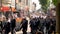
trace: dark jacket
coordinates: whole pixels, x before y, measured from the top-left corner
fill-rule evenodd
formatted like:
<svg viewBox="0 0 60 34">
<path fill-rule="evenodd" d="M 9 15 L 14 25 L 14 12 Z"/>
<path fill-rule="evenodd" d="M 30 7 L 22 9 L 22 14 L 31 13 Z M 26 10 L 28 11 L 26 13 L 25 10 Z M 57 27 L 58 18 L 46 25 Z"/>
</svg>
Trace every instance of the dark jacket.
<svg viewBox="0 0 60 34">
<path fill-rule="evenodd" d="M 17 20 L 13 19 L 11 21 L 11 27 L 14 28 L 16 27 L 16 21 Z"/>
<path fill-rule="evenodd" d="M 21 23 L 22 25 L 23 30 L 26 30 L 27 32 L 28 21 L 29 20 L 23 19 Z"/>
</svg>

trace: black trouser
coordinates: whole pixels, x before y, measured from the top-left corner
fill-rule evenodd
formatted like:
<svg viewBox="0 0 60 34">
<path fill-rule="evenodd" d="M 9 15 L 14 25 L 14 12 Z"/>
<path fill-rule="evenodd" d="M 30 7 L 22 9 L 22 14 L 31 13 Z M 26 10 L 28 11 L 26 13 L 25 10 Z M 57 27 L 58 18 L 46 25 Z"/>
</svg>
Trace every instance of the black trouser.
<svg viewBox="0 0 60 34">
<path fill-rule="evenodd" d="M 8 29 L 6 29 L 5 32 L 5 34 L 9 34 L 10 30 Z"/>
<path fill-rule="evenodd" d="M 7 31 L 5 31 L 5 34 L 9 34 L 9 32 Z"/>
<path fill-rule="evenodd" d="M 11 28 L 11 34 L 14 34 L 14 28 Z"/>
<path fill-rule="evenodd" d="M 27 25 L 21 27 L 24 29 L 22 30 L 23 32 L 23 34 L 27 34 Z"/>
<path fill-rule="evenodd" d="M 31 30 L 31 34 L 36 34 L 37 30 L 37 28 L 33 28 L 32 26 Z"/>
<path fill-rule="evenodd" d="M 54 34 L 56 34 L 55 29 L 55 27 L 51 26 L 48 31 L 48 34 L 52 34 L 54 31 Z"/>
<path fill-rule="evenodd" d="M 31 34 L 36 34 L 36 30 L 31 30 Z"/>
<path fill-rule="evenodd" d="M 23 34 L 27 34 L 26 30 L 23 30 Z"/>
<path fill-rule="evenodd" d="M 23 30 L 23 34 L 27 34 L 27 29 L 25 28 L 23 28 L 22 32 Z"/>
</svg>

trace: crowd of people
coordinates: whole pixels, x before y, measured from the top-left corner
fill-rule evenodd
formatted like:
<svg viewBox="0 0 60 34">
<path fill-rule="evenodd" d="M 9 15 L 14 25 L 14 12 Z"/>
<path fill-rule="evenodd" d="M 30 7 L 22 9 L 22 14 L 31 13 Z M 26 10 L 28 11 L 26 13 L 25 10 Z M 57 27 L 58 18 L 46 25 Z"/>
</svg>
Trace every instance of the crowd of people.
<svg viewBox="0 0 60 34">
<path fill-rule="evenodd" d="M 31 19 L 30 21 L 31 33 L 34 34 L 38 33 L 41 34 L 52 34 L 54 31 L 54 34 L 55 34 L 55 29 L 56 31 L 55 27 L 56 29 L 56 16 L 48 15 L 44 15 L 40 16 L 38 18 L 38 16 Z"/>
<path fill-rule="evenodd" d="M 55 30 L 56 24 L 56 16 L 46 15 L 42 15 L 44 16 L 39 16 L 35 17 L 31 16 L 29 24 L 30 24 L 31 32 L 29 33 L 34 34 L 52 34 L 53 31 L 54 33 L 55 34 L 55 32 L 56 28 Z M 0 29 L 1 31 L 0 32 L 3 34 L 9 34 L 10 31 L 12 33 L 10 34 L 15 34 L 16 21 L 16 17 L 17 18 L 15 14 L 12 16 L 13 15 L 8 15 L 8 18 L 6 18 L 3 14 L 3 18 L 0 17 L 0 24 L 1 28 Z M 23 16 L 23 18 L 20 24 L 21 28 L 20 26 L 20 31 L 22 29 L 23 34 L 27 34 L 28 21 L 25 16 L 24 18 Z"/>
</svg>

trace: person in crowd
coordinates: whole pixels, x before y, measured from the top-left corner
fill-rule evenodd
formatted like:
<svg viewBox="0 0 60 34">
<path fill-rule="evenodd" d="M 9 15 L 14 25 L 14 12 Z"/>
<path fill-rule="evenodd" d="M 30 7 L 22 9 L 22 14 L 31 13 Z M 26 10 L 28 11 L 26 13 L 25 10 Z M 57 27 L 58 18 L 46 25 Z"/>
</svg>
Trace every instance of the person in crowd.
<svg viewBox="0 0 60 34">
<path fill-rule="evenodd" d="M 50 29 L 50 22 L 51 24 L 50 16 L 47 16 L 46 21 L 46 32 L 48 33 Z"/>
<path fill-rule="evenodd" d="M 20 23 L 22 24 L 21 29 L 23 29 L 22 32 L 23 30 L 23 34 L 27 34 L 27 32 L 28 20 L 25 19 L 27 18 L 23 18 L 22 22 Z"/>
<path fill-rule="evenodd" d="M 55 34 L 56 34 L 56 16 L 53 16 L 53 21 L 52 19 L 53 23 L 52 22 L 53 25 L 52 29 L 54 33 Z"/>
<path fill-rule="evenodd" d="M 40 20 L 38 28 L 39 27 L 38 31 L 39 29 L 40 32 L 38 33 L 42 34 L 46 33 L 44 32 L 46 23 L 45 20 L 45 18 L 39 17 L 39 22 Z"/>
<path fill-rule="evenodd" d="M 12 15 L 11 17 L 10 15 L 11 21 L 10 25 L 11 33 L 12 34 L 14 34 L 16 32 L 14 31 L 16 26 L 16 21 L 14 15 Z"/>
<path fill-rule="evenodd" d="M 55 33 L 56 21 L 55 17 L 51 16 L 50 18 L 51 20 L 50 27 L 50 31 L 49 32 L 53 33 L 54 31 L 54 34 L 55 34 Z"/>
<path fill-rule="evenodd" d="M 34 26 L 33 22 L 34 24 L 34 19 L 31 19 L 30 21 L 31 33 L 32 34 L 34 34 L 34 28 L 35 30 Z"/>
<path fill-rule="evenodd" d="M 9 34 L 10 30 L 10 23 L 11 23 L 9 18 L 8 18 L 6 23 L 4 27 L 5 31 L 5 34 Z"/>
<path fill-rule="evenodd" d="M 48 34 L 52 34 L 53 30 L 56 30 L 54 29 L 56 24 L 55 25 L 56 22 L 54 18 L 53 20 L 53 17 L 51 15 L 47 17 L 46 20 L 46 24 L 47 32 Z"/>
<path fill-rule="evenodd" d="M 2 21 L 0 16 L 0 33 L 2 34 Z"/>
<path fill-rule="evenodd" d="M 35 17 L 36 18 L 32 18 L 30 21 L 31 33 L 32 34 L 36 34 L 37 32 L 38 27 L 39 23 L 39 19 Z"/>
</svg>

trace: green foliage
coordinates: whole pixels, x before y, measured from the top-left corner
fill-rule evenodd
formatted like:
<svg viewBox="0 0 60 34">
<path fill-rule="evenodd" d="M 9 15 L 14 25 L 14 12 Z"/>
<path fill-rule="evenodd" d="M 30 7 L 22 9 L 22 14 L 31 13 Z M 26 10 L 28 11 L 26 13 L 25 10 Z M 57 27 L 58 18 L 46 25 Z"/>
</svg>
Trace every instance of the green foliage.
<svg viewBox="0 0 60 34">
<path fill-rule="evenodd" d="M 56 5 L 57 4 L 57 0 L 52 0 L 53 4 Z"/>
<path fill-rule="evenodd" d="M 47 4 L 47 0 L 39 0 L 40 4 L 45 5 Z"/>
<path fill-rule="evenodd" d="M 50 0 L 39 0 L 39 1 L 41 5 L 41 7 L 44 11 L 45 12 L 46 12 L 50 4 Z"/>
</svg>

